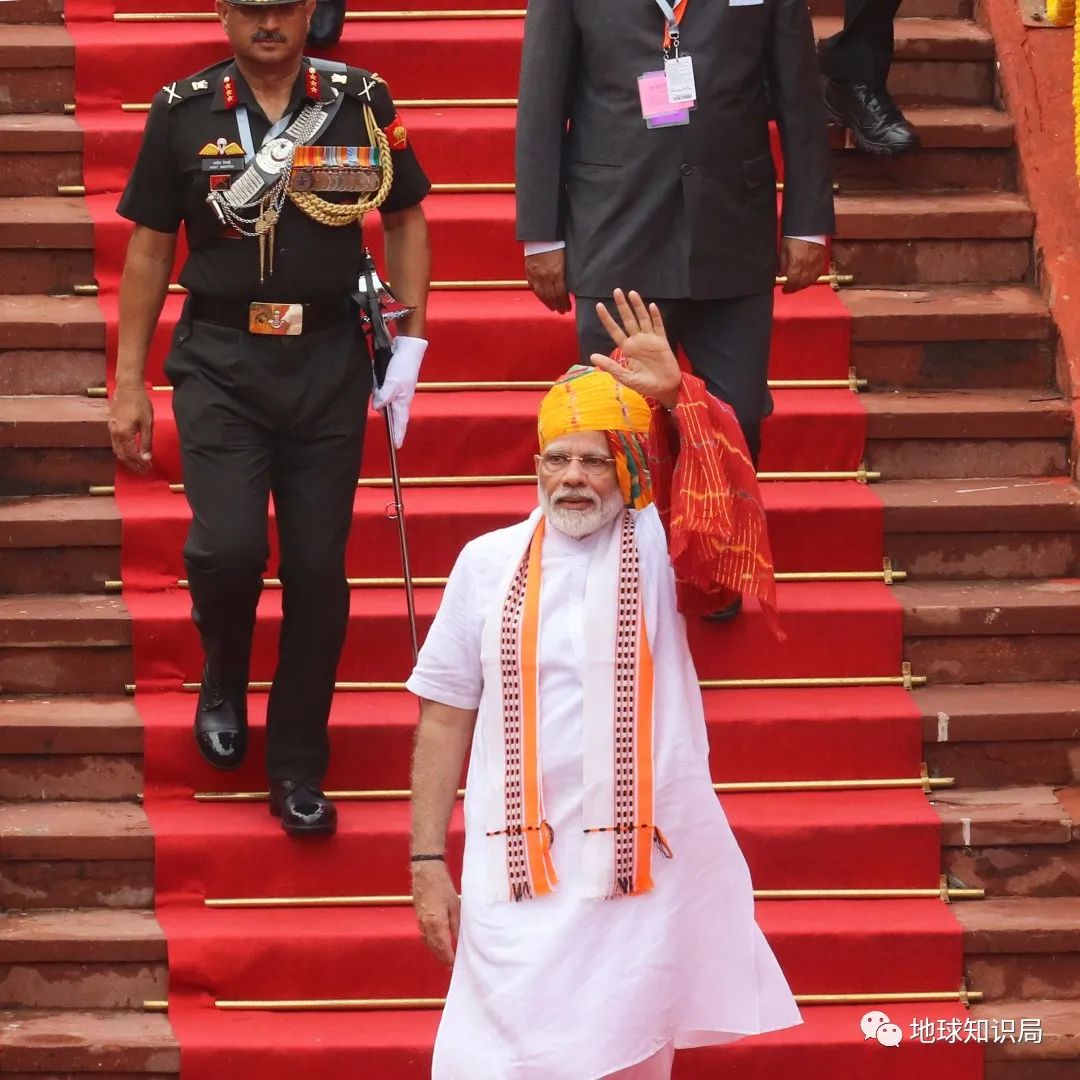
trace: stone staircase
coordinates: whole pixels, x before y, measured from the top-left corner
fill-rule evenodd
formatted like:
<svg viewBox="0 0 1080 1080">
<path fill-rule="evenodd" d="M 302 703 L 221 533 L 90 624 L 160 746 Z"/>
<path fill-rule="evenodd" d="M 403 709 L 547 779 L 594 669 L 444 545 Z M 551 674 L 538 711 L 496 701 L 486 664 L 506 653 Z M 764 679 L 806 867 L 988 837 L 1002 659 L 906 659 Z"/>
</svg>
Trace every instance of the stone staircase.
<svg viewBox="0 0 1080 1080">
<path fill-rule="evenodd" d="M 1080 491 L 1070 479 L 1071 411 L 1054 388 L 1055 327 L 1033 282 L 1032 213 L 1018 187 L 1012 123 L 995 98 L 993 41 L 972 17 L 969 0 L 907 0 L 899 25 L 895 88 L 923 136 L 923 151 L 896 161 L 868 158 L 835 145 L 839 224 L 835 261 L 857 284 L 841 293 L 853 316 L 855 369 L 868 382 L 869 467 L 880 471 L 887 553 L 908 578 L 893 587 L 905 611 L 906 659 L 931 682 L 916 691 L 931 774 L 956 777 L 957 786 L 931 796 L 944 822 L 943 867 L 954 883 L 986 890 L 986 899 L 954 905 L 964 929 L 969 984 L 986 995 L 975 1015 L 1041 1019 L 1043 1043 L 987 1046 L 988 1080 L 1064 1080 L 1080 1075 L 1080 685 L 1080 531 Z M 142 1012 L 142 1002 L 166 996 L 166 941 L 152 914 L 152 839 L 140 804 L 142 730 L 124 685 L 131 681 L 130 620 L 122 600 L 104 588 L 120 576 L 120 519 L 113 499 L 87 493 L 113 479 L 103 403 L 84 392 L 104 382 L 104 329 L 95 299 L 72 292 L 92 279 L 92 229 L 82 201 L 56 192 L 81 180 L 82 133 L 63 107 L 73 99 L 73 50 L 55 0 L 0 3 L 0 700 L 0 905 L 9 910 L 0 921 L 0 1072 L 16 1078 L 172 1076 L 180 1057 L 165 1016 Z M 838 6 L 814 0 L 820 31 L 831 32 Z"/>
</svg>

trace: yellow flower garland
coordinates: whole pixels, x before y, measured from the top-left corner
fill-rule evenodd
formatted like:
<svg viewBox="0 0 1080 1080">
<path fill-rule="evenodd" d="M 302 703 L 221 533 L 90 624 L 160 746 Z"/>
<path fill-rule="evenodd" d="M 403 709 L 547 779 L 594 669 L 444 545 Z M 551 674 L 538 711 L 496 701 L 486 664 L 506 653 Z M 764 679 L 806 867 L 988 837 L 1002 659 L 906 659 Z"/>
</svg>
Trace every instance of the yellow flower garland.
<svg viewBox="0 0 1080 1080">
<path fill-rule="evenodd" d="M 1080 177 L 1080 25 L 1075 22 L 1075 0 L 1047 0 L 1047 19 L 1052 25 L 1062 27 L 1074 25 L 1073 88 L 1075 162 L 1078 177 Z"/>
</svg>

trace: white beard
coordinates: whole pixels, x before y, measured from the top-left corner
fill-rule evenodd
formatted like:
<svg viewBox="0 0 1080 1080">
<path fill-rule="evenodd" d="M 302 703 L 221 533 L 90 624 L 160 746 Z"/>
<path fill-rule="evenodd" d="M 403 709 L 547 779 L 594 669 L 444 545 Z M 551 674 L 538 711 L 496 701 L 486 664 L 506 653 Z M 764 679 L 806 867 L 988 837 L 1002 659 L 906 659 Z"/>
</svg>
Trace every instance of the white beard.
<svg viewBox="0 0 1080 1080">
<path fill-rule="evenodd" d="M 550 497 L 538 482 L 538 493 L 540 505 L 547 521 L 562 533 L 574 539 L 581 539 L 601 529 L 616 518 L 625 505 L 621 491 L 617 488 L 603 500 L 591 490 L 560 485 Z M 588 499 L 593 505 L 587 510 L 570 510 L 560 505 L 560 500 L 569 496 Z"/>
</svg>

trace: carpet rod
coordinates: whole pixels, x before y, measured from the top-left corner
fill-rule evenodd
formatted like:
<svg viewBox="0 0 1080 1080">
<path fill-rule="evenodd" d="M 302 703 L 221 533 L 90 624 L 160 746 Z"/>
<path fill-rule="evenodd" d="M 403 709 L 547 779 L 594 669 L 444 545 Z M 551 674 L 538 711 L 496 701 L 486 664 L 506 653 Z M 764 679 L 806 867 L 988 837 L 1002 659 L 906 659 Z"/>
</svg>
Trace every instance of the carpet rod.
<svg viewBox="0 0 1080 1080">
<path fill-rule="evenodd" d="M 796 689 L 874 687 L 896 686 L 910 689 L 926 685 L 928 677 L 911 674 L 910 665 L 905 661 L 902 674 L 895 676 L 862 676 L 712 679 L 699 680 L 699 687 L 704 690 L 775 688 Z M 334 688 L 338 692 L 371 692 L 400 691 L 405 689 L 405 681 L 337 681 Z M 268 692 L 271 687 L 270 681 L 251 681 L 248 685 L 248 692 Z M 202 685 L 198 682 L 182 682 L 178 688 L 184 692 L 197 693 Z M 124 690 L 128 694 L 134 694 L 138 688 L 136 683 L 127 683 Z"/>
<path fill-rule="evenodd" d="M 939 888 L 898 887 L 892 888 L 784 889 L 754 889 L 754 899 L 769 901 L 803 900 L 940 899 L 947 903 L 957 900 L 981 900 L 985 898 L 985 890 L 980 888 L 949 887 L 944 878 Z M 240 897 L 204 898 L 204 907 L 224 909 L 316 907 L 395 907 L 412 905 L 412 897 L 408 895 L 371 895 L 361 896 Z"/>
<path fill-rule="evenodd" d="M 906 789 L 918 788 L 926 792 L 955 786 L 955 777 L 913 777 L 721 782 L 713 783 L 713 790 L 719 794 L 813 791 Z M 402 801 L 411 799 L 411 789 L 326 790 L 327 797 L 338 801 L 369 802 Z M 204 803 L 254 803 L 269 801 L 268 791 L 203 791 L 192 793 L 194 801 Z M 458 799 L 464 796 L 463 789 L 456 792 Z"/>
<path fill-rule="evenodd" d="M 411 998 L 265 999 L 238 1000 L 220 999 L 214 1001 L 215 1008 L 222 1011 L 274 1011 L 283 1012 L 440 1010 L 445 1004 L 445 998 Z M 798 1005 L 857 1005 L 915 1003 L 958 1003 L 966 1005 L 983 1001 L 983 991 L 969 990 L 963 984 L 960 989 L 951 991 L 871 992 L 836 994 L 795 994 L 794 999 Z M 144 1001 L 145 1011 L 167 1011 L 169 1005 L 165 1000 Z"/>
<path fill-rule="evenodd" d="M 488 381 L 444 381 L 422 382 L 417 384 L 417 392 L 429 392 L 525 391 L 545 392 L 552 387 L 551 380 L 492 380 Z M 855 369 L 851 369 L 847 379 L 770 379 L 767 384 L 770 389 L 849 389 L 854 391 L 865 389 L 869 380 L 856 377 Z M 95 399 L 108 398 L 106 386 L 87 387 L 86 396 Z M 150 387 L 152 392 L 171 393 L 174 388 L 169 384 L 155 384 Z"/>
<path fill-rule="evenodd" d="M 450 280 L 432 281 L 429 288 L 434 291 L 525 290 L 529 287 L 525 279 L 485 279 L 483 280 Z M 816 280 L 816 284 L 826 284 L 835 287 L 854 284 L 854 275 L 834 272 L 819 276 Z M 91 283 L 80 283 L 73 286 L 72 291 L 73 295 L 86 296 L 99 296 L 99 285 Z M 186 295 L 186 290 L 178 284 L 173 283 L 168 286 L 168 293 L 175 295 Z M 776 276 L 774 280 L 775 285 L 782 285 L 787 283 L 787 276 Z"/>
<path fill-rule="evenodd" d="M 831 571 L 809 572 L 777 572 L 774 578 L 779 582 L 883 582 L 889 585 L 907 580 L 907 572 L 895 570 L 890 566 L 880 571 Z M 386 577 L 356 578 L 345 579 L 350 589 L 397 588 L 404 585 L 404 577 Z M 411 581 L 414 588 L 444 588 L 448 581 L 447 577 L 424 577 L 412 576 Z M 122 593 L 125 585 L 121 579 L 106 579 L 103 590 L 107 593 Z M 280 589 L 282 584 L 279 578 L 264 578 L 262 584 L 265 589 Z M 183 590 L 189 589 L 189 579 L 177 578 L 176 587 Z"/>
<path fill-rule="evenodd" d="M 535 474 L 508 474 L 500 475 L 401 477 L 401 486 L 407 488 L 434 487 L 456 488 L 535 485 Z M 863 466 L 856 470 L 759 472 L 756 479 L 763 483 L 796 482 L 827 482 L 852 481 L 862 484 L 880 481 L 882 475 L 880 471 L 870 470 Z M 392 480 L 388 477 L 362 478 L 357 482 L 357 489 L 384 489 L 392 486 Z M 91 485 L 87 493 L 92 496 L 107 497 L 115 495 L 115 485 Z M 185 491 L 183 483 L 169 483 L 169 491 L 175 494 L 181 494 Z"/>
</svg>

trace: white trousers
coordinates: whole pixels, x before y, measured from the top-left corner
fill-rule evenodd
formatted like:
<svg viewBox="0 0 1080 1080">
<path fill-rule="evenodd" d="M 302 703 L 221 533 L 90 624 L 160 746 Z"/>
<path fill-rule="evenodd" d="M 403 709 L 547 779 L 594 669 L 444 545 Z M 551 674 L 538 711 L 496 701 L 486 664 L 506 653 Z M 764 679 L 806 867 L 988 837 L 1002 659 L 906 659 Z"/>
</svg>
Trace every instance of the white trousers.
<svg viewBox="0 0 1080 1080">
<path fill-rule="evenodd" d="M 608 1075 L 604 1080 L 670 1080 L 673 1065 L 675 1050 L 673 1043 L 669 1043 L 655 1054 L 636 1064 Z"/>
</svg>

